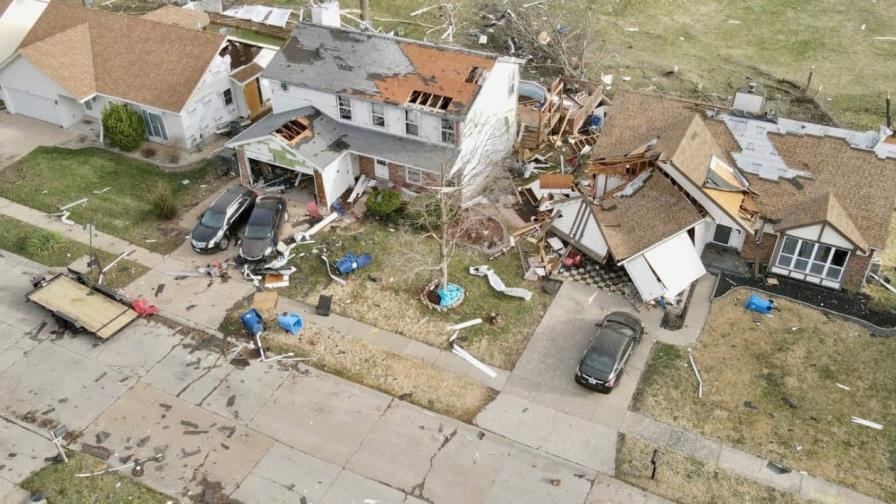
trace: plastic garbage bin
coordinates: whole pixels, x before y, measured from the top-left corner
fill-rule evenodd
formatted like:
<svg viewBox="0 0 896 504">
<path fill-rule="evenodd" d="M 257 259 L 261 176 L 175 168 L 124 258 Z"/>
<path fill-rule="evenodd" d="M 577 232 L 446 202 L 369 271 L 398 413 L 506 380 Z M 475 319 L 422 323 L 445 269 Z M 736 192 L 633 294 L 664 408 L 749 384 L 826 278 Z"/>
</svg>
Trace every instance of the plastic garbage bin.
<svg viewBox="0 0 896 504">
<path fill-rule="evenodd" d="M 774 301 L 769 299 L 764 299 L 756 294 L 751 294 L 748 299 L 745 307 L 747 310 L 763 314 L 767 314 L 771 312 L 774 305 Z"/>
<path fill-rule="evenodd" d="M 261 314 L 256 309 L 252 308 L 242 314 L 240 318 L 245 328 L 251 332 L 253 336 L 261 333 L 264 329 L 264 322 Z"/>
<path fill-rule="evenodd" d="M 277 320 L 279 327 L 293 335 L 296 335 L 303 327 L 303 321 L 300 315 L 296 313 L 290 313 L 278 316 Z"/>
</svg>

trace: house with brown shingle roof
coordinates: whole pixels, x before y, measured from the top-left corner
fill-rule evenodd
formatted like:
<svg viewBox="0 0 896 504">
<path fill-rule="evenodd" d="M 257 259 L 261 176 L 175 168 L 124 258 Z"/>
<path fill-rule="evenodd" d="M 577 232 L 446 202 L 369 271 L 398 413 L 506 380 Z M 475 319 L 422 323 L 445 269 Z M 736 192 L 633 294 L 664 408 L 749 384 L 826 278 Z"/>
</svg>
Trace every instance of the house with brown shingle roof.
<svg viewBox="0 0 896 504">
<path fill-rule="evenodd" d="M 896 150 L 890 130 L 860 132 L 713 106 L 647 93 L 620 91 L 615 95 L 593 153 L 599 163 L 635 154 L 654 158 L 662 173 L 704 213 L 704 221 L 691 236 L 698 251 L 709 242 L 736 250 L 745 260 L 766 265 L 770 272 L 833 288 L 858 289 L 862 286 L 873 257 L 885 248 L 896 198 Z"/>
<path fill-rule="evenodd" d="M 28 30 L 15 52 L 0 68 L 0 95 L 10 112 L 25 115 L 66 127 L 85 119 L 99 119 L 105 106 L 110 103 L 125 103 L 143 115 L 148 140 L 192 148 L 233 120 L 252 115 L 246 106 L 247 90 L 251 82 L 258 102 L 265 102 L 258 85 L 259 70 L 252 76 L 240 74 L 241 82 L 233 81 L 232 75 L 255 63 L 252 57 L 265 49 L 259 47 L 247 48 L 217 33 L 201 31 L 200 26 L 184 27 L 198 19 L 194 13 L 175 7 L 164 7 L 164 13 L 134 17 L 51 1 Z"/>
</svg>

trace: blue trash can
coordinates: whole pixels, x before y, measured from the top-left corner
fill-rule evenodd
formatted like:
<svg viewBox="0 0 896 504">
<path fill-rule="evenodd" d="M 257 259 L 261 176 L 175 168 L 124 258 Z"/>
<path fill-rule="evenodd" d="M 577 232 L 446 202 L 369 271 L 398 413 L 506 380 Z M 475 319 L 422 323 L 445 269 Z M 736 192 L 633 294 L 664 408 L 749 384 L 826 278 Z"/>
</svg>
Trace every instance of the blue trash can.
<svg viewBox="0 0 896 504">
<path fill-rule="evenodd" d="M 252 308 L 245 312 L 240 318 L 245 328 L 251 332 L 253 336 L 261 333 L 264 329 L 264 322 L 262 316 L 256 309 Z"/>
<path fill-rule="evenodd" d="M 296 313 L 290 313 L 278 316 L 277 320 L 279 327 L 293 335 L 296 335 L 303 327 L 303 321 L 300 315 Z"/>
<path fill-rule="evenodd" d="M 751 294 L 748 299 L 745 307 L 747 310 L 763 314 L 768 314 L 773 310 L 774 301 L 769 299 L 764 299 L 756 294 Z"/>
</svg>

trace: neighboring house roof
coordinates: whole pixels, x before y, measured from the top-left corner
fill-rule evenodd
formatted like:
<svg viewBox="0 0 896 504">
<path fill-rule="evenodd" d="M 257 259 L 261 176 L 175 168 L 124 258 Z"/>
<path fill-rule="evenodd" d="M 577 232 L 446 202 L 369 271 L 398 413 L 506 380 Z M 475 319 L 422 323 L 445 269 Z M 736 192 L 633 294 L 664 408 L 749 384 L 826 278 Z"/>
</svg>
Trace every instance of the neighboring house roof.
<svg viewBox="0 0 896 504">
<path fill-rule="evenodd" d="M 165 5 L 142 16 L 143 19 L 194 30 L 201 31 L 210 24 L 210 19 L 208 14 L 203 11 L 183 8 L 175 5 Z"/>
<path fill-rule="evenodd" d="M 730 114 L 707 114 L 710 109 L 704 105 L 654 94 L 619 90 L 615 96 L 594 149 L 595 155 L 602 158 L 621 157 L 653 141 L 653 149 L 669 160 L 691 180 L 710 181 L 701 189 L 731 215 L 737 216 L 735 209 L 740 206 L 737 188 L 730 185 L 741 179 L 728 177 L 724 171 L 709 172 L 709 159 L 714 156 L 728 164 L 747 184 L 753 198 L 743 199 L 743 203 L 756 206 L 761 217 L 774 220 L 785 218 L 797 208 L 812 207 L 819 196 L 831 193 L 835 202 L 824 207 L 842 208 L 842 218 L 833 210 L 829 217 L 839 221 L 830 222 L 859 246 L 864 240 L 870 248 L 881 249 L 885 247 L 896 196 L 896 161 L 880 157 L 889 155 L 881 143 L 873 140 L 874 132 L 862 133 L 781 119 L 763 122 L 770 125 L 762 138 L 760 124 L 747 124 Z M 764 152 L 771 152 L 782 167 L 776 180 L 738 169 L 737 155 L 744 161 L 744 149 L 760 148 Z M 742 145 L 732 132 L 731 128 L 748 127 L 750 131 L 738 131 L 743 141 L 757 135 L 764 145 Z M 847 221 L 852 222 L 857 234 L 850 230 Z M 803 172 L 806 176 L 789 176 Z M 682 146 L 693 141 L 693 147 Z"/>
<path fill-rule="evenodd" d="M 455 48 L 442 47 L 399 38 L 308 24 L 300 24 L 289 39 L 267 67 L 263 77 L 326 92 L 362 95 L 371 99 L 399 105 L 406 104 L 415 90 L 451 100 L 442 110 L 450 114 L 464 115 L 478 94 L 480 87 L 477 70 L 486 72 L 494 66 L 498 56 Z"/>
<path fill-rule="evenodd" d="M 861 233 L 832 193 L 825 193 L 802 201 L 789 209 L 774 229 L 781 231 L 822 223 L 828 223 L 834 227 L 861 250 L 867 251 L 868 245 Z"/>
<path fill-rule="evenodd" d="M 177 112 L 181 110 L 225 41 L 224 35 L 182 28 L 137 17 L 132 17 L 51 1 L 19 47 L 23 56 L 80 100 L 93 93 L 100 93 L 156 108 Z M 92 82 L 87 68 L 92 67 Z"/>
<path fill-rule="evenodd" d="M 311 136 L 292 146 L 293 150 L 319 167 L 324 168 L 340 157 L 346 150 L 404 165 L 437 172 L 441 167 L 452 165 L 458 154 L 457 149 L 397 136 L 347 124 L 333 119 L 312 107 L 304 108 L 268 115 L 229 141 L 227 145 L 233 147 L 249 142 L 267 137 L 287 122 L 300 117 L 307 117 L 311 119 Z"/>
<path fill-rule="evenodd" d="M 664 176 L 655 169 L 641 188 L 631 196 L 606 198 L 605 203 L 593 205 L 594 214 L 615 261 L 620 262 L 672 236 L 697 223 L 702 218 L 697 210 L 684 195 Z"/>
</svg>

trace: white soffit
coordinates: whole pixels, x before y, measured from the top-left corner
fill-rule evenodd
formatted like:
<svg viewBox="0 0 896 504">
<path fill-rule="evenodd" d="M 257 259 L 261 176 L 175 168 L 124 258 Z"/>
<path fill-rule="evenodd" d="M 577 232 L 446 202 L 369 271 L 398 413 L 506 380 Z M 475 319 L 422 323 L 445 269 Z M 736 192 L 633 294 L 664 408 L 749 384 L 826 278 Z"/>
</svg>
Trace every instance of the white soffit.
<svg viewBox="0 0 896 504">
<path fill-rule="evenodd" d="M 690 284 L 705 274 L 706 271 L 694 246 L 686 233 L 680 233 L 673 238 L 651 249 L 644 253 L 647 262 L 659 278 L 666 290 L 667 295 L 674 296 L 686 289 Z"/>
</svg>

